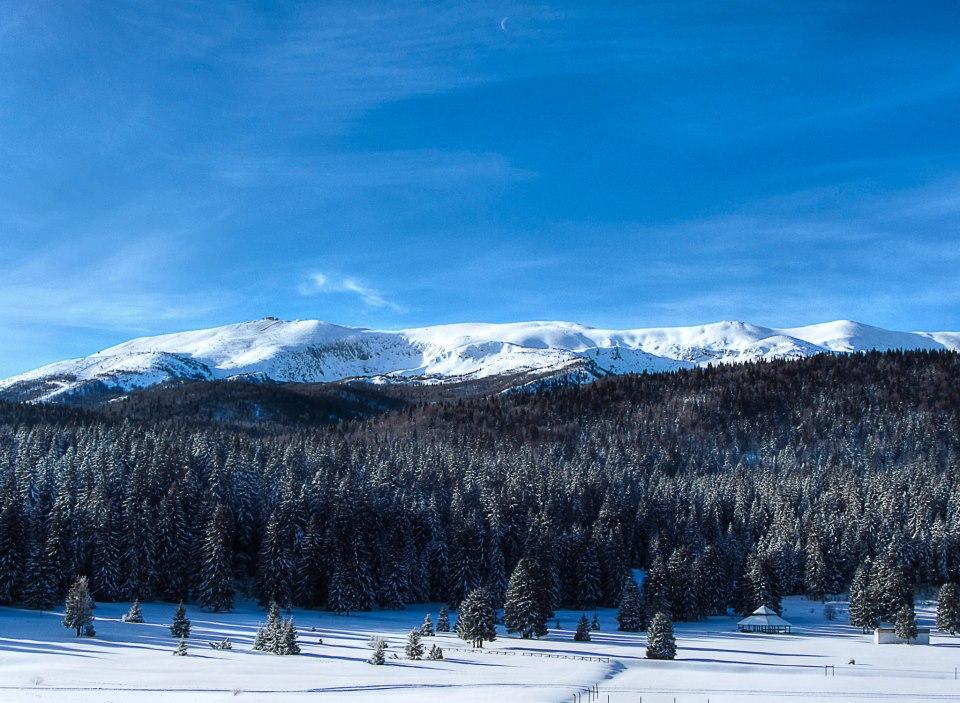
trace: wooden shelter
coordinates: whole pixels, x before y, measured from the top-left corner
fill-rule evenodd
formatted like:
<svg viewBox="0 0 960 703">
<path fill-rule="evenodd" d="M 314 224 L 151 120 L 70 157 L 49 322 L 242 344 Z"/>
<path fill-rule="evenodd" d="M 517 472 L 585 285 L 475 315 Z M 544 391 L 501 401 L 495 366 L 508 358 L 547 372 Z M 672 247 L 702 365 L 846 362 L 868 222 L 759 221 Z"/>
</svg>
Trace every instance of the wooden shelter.
<svg viewBox="0 0 960 703">
<path fill-rule="evenodd" d="M 738 622 L 738 631 L 743 632 L 776 633 L 778 634 L 790 633 L 792 625 L 767 606 L 763 605 L 755 610 L 752 614 Z"/>
</svg>

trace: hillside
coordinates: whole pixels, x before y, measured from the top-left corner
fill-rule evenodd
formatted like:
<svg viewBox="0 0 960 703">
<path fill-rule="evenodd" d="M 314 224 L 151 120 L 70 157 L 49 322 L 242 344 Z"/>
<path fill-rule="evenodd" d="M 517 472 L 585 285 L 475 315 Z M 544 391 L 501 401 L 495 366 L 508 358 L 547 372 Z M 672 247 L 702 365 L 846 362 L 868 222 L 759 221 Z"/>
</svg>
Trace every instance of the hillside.
<svg viewBox="0 0 960 703">
<path fill-rule="evenodd" d="M 345 327 L 312 320 L 285 321 L 269 318 L 216 328 L 135 339 L 83 358 L 59 362 L 0 381 L 0 399 L 88 404 L 113 400 L 136 390 L 172 381 L 211 381 L 237 379 L 254 382 L 325 383 L 354 379 L 377 385 L 470 385 L 487 379 L 509 379 L 510 387 L 548 382 L 581 383 L 611 375 L 668 371 L 720 363 L 803 358 L 818 354 L 900 349 L 960 349 L 960 334 L 896 332 L 848 321 L 781 329 L 730 321 L 686 327 L 621 330 L 599 329 L 567 322 L 538 322 L 503 324 L 457 324 L 392 331 Z"/>
</svg>

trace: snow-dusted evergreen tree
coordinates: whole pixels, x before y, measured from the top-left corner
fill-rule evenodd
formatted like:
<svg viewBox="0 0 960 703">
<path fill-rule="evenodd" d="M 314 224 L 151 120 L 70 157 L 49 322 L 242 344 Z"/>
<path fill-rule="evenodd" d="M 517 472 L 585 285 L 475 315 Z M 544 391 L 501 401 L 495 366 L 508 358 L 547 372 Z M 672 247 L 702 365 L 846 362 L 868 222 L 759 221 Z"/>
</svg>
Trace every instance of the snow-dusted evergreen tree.
<svg viewBox="0 0 960 703">
<path fill-rule="evenodd" d="M 375 665 L 385 665 L 385 652 L 386 646 L 385 641 L 382 637 L 375 639 L 371 656 L 368 660 L 368 663 Z"/>
<path fill-rule="evenodd" d="M 289 616 L 283 623 L 278 634 L 274 640 L 274 646 L 272 652 L 278 655 L 299 655 L 301 652 L 298 641 L 298 636 L 296 627 L 293 618 Z"/>
<path fill-rule="evenodd" d="M 436 645 L 432 645 L 427 655 L 427 660 L 443 660 L 444 657 L 442 648 L 441 648 Z"/>
<path fill-rule="evenodd" d="M 419 660 L 423 658 L 424 652 L 424 646 L 421 640 L 421 632 L 417 629 L 412 629 L 408 635 L 407 642 L 405 648 L 405 654 L 408 659 L 413 660 Z"/>
<path fill-rule="evenodd" d="M 676 645 L 674 636 L 673 625 L 668 616 L 663 613 L 657 613 L 652 619 L 649 629 L 646 653 L 646 658 L 652 659 L 671 660 L 676 658 Z"/>
<path fill-rule="evenodd" d="M 191 622 L 186 615 L 186 609 L 183 603 L 180 603 L 175 610 L 172 623 L 170 626 L 171 636 L 178 638 L 189 638 L 191 629 Z"/>
<path fill-rule="evenodd" d="M 280 615 L 280 610 L 277 602 L 272 602 L 269 607 L 267 621 L 265 625 L 259 628 L 256 637 L 253 648 L 258 651 L 271 652 L 275 652 L 280 648 L 283 626 L 283 622 Z"/>
<path fill-rule="evenodd" d="M 870 560 L 868 559 L 857 568 L 850 586 L 849 616 L 851 626 L 859 627 L 865 632 L 876 627 L 879 623 L 878 608 L 871 583 Z"/>
<path fill-rule="evenodd" d="M 94 618 L 93 613 L 94 603 L 89 591 L 88 580 L 86 576 L 80 576 L 74 581 L 69 590 L 66 598 L 63 622 L 64 627 L 75 630 L 77 637 L 83 636 L 85 629 L 91 626 Z"/>
<path fill-rule="evenodd" d="M 293 584 L 292 574 L 293 566 L 290 553 L 290 524 L 284 510 L 276 508 L 268 522 L 261 547 L 258 565 L 258 591 L 261 604 L 275 602 L 285 609 L 292 604 Z"/>
<path fill-rule="evenodd" d="M 670 582 L 666 566 L 659 554 L 654 559 L 646 575 L 643 585 L 643 601 L 645 605 L 645 618 L 648 622 L 657 612 L 670 612 L 672 604 L 670 594 Z"/>
<path fill-rule="evenodd" d="M 600 627 L 599 616 L 596 610 L 593 614 L 590 625 L 590 631 L 600 631 Z"/>
<path fill-rule="evenodd" d="M 632 574 L 630 574 L 624 580 L 617 617 L 619 630 L 629 632 L 637 632 L 642 630 L 644 625 L 644 608 L 641 593 Z"/>
<path fill-rule="evenodd" d="M 808 538 L 805 562 L 805 589 L 808 597 L 815 600 L 823 601 L 828 589 L 828 583 L 827 568 L 824 557 L 823 549 L 819 539 L 819 532 Z"/>
<path fill-rule="evenodd" d="M 895 619 L 904 605 L 912 608 L 913 600 L 913 592 L 908 578 L 902 565 L 898 549 L 895 544 L 890 544 L 883 556 L 875 565 L 871 578 L 871 584 L 880 620 L 889 622 Z"/>
<path fill-rule="evenodd" d="M 582 614 L 577 624 L 573 639 L 579 642 L 587 642 L 591 641 L 590 628 L 590 624 L 585 614 Z"/>
<path fill-rule="evenodd" d="M 761 606 L 766 606 L 775 611 L 778 615 L 782 613 L 781 598 L 773 567 L 774 566 L 757 550 L 748 557 L 745 569 L 744 578 L 744 584 L 751 599 L 747 604 L 750 610 L 742 614 L 748 614 Z"/>
<path fill-rule="evenodd" d="M 908 645 L 918 637 L 918 629 L 915 614 L 911 606 L 904 604 L 896 614 L 894 626 L 896 636 L 907 641 Z"/>
<path fill-rule="evenodd" d="M 492 641 L 496 640 L 495 613 L 485 589 L 477 588 L 470 592 L 462 602 L 458 616 L 457 627 L 460 638 L 471 643 L 473 647 L 482 647 L 484 641 Z"/>
<path fill-rule="evenodd" d="M 509 632 L 519 633 L 522 639 L 544 636 L 547 632 L 546 623 L 549 611 L 544 610 L 545 602 L 549 599 L 543 579 L 538 579 L 532 570 L 536 568 L 530 560 L 523 558 L 518 562 L 510 579 L 506 593 L 504 607 L 504 624 Z"/>
<path fill-rule="evenodd" d="M 696 620 L 700 617 L 698 605 L 700 600 L 692 566 L 692 560 L 689 550 L 685 547 L 678 547 L 672 553 L 667 565 L 667 575 L 669 584 L 670 604 L 670 611 L 677 620 Z"/>
<path fill-rule="evenodd" d="M 435 635 L 434 629 L 431 618 L 431 617 L 428 613 L 424 618 L 423 622 L 420 626 L 420 631 L 421 635 L 427 637 L 431 637 Z"/>
<path fill-rule="evenodd" d="M 579 557 L 576 572 L 577 593 L 575 603 L 579 609 L 594 609 L 602 600 L 603 596 L 599 561 L 596 549 L 588 539 Z"/>
<path fill-rule="evenodd" d="M 188 654 L 186 639 L 181 637 L 176 648 L 173 652 L 173 656 L 187 656 Z"/>
<path fill-rule="evenodd" d="M 723 557 L 717 545 L 712 543 L 707 545 L 703 552 L 697 557 L 695 570 L 699 604 L 697 610 L 703 615 L 711 615 L 726 614 L 731 585 L 728 581 L 723 562 Z"/>
<path fill-rule="evenodd" d="M 436 628 L 436 632 L 440 632 L 445 633 L 450 632 L 449 617 L 449 612 L 447 606 L 442 606 L 439 612 L 437 624 Z"/>
<path fill-rule="evenodd" d="M 960 597 L 956 584 L 952 582 L 946 582 L 940 589 L 938 599 L 936 617 L 936 625 L 942 631 L 954 635 L 960 632 Z"/>
<path fill-rule="evenodd" d="M 0 493 L 0 604 L 10 604 L 15 601 L 17 594 L 17 585 L 23 564 L 23 538 L 21 526 L 21 511 L 14 495 L 14 484 L 9 480 Z"/>
<path fill-rule="evenodd" d="M 231 536 L 232 532 L 230 516 L 226 508 L 218 504 L 214 509 L 205 531 L 202 549 L 202 560 L 200 568 L 200 576 L 196 596 L 198 602 L 203 608 L 216 612 L 225 612 L 233 609 L 234 595 L 231 549 Z"/>
<path fill-rule="evenodd" d="M 141 604 L 139 600 L 135 600 L 131 605 L 126 614 L 122 615 L 122 621 L 128 623 L 143 623 L 144 619 L 142 613 Z"/>
</svg>

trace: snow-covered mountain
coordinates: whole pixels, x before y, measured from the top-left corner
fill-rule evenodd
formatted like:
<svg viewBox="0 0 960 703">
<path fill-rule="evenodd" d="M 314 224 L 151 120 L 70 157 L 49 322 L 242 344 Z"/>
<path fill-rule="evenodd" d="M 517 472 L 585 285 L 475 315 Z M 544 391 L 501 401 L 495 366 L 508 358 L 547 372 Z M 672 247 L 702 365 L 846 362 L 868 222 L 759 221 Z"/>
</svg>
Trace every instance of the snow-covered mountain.
<svg viewBox="0 0 960 703">
<path fill-rule="evenodd" d="M 375 383 L 445 383 L 499 376 L 514 377 L 516 385 L 553 379 L 584 382 L 609 374 L 667 371 L 712 364 L 778 358 L 801 358 L 820 353 L 899 349 L 960 349 L 960 333 L 897 332 L 845 320 L 794 328 L 771 328 L 733 321 L 685 327 L 608 330 L 564 322 L 535 322 L 500 324 L 452 324 L 392 331 L 345 327 L 314 320 L 265 319 L 202 330 L 134 339 L 83 358 L 59 362 L 0 381 L 0 397 L 14 400 L 63 401 L 90 394 L 111 396 L 177 379 L 211 380 L 243 378 L 282 382 L 327 382 L 360 377 Z"/>
</svg>

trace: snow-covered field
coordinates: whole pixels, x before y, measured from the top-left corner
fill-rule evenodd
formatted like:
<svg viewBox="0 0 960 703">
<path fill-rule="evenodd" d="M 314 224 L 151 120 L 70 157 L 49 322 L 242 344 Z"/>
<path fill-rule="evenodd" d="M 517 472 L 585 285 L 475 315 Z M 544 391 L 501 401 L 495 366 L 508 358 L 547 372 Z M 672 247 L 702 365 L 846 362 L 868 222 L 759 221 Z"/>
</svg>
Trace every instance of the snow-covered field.
<svg viewBox="0 0 960 703">
<path fill-rule="evenodd" d="M 931 646 L 874 645 L 870 637 L 847 625 L 845 615 L 827 623 L 821 604 L 795 598 L 785 600 L 785 615 L 797 628 L 794 635 L 756 635 L 735 633 L 735 618 L 714 618 L 705 623 L 677 624 L 678 659 L 669 663 L 644 659 L 644 635 L 616 632 L 615 610 L 600 610 L 601 629 L 588 644 L 571 640 L 578 612 L 559 612 L 560 628 L 542 640 L 524 641 L 505 635 L 476 653 L 450 633 L 432 639 L 446 650 L 444 662 L 402 660 L 405 635 L 430 611 L 435 622 L 439 606 L 411 606 L 407 610 L 338 616 L 318 611 L 295 611 L 303 656 L 280 657 L 250 651 L 254 632 L 265 613 L 247 602 L 231 614 L 210 614 L 189 608 L 193 629 L 188 657 L 170 656 L 176 643 L 167 630 L 174 606 L 144 604 L 145 624 L 125 624 L 119 618 L 129 604 L 100 604 L 96 611 L 96 638 L 77 639 L 59 623 L 59 614 L 0 607 L 0 701 L 87 701 L 123 703 L 242 701 L 494 701 L 572 701 L 578 692 L 585 703 L 587 688 L 597 684 L 600 702 L 669 703 L 752 701 L 909 701 L 960 700 L 960 685 L 953 668 L 960 665 L 960 638 L 933 636 Z M 368 640 L 371 634 L 384 634 L 401 659 L 388 659 L 385 667 L 368 666 Z M 206 643 L 229 636 L 235 649 L 215 651 Z M 931 625 L 932 608 L 919 606 L 920 625 Z M 835 675 L 825 676 L 825 666 L 835 666 Z"/>
</svg>

